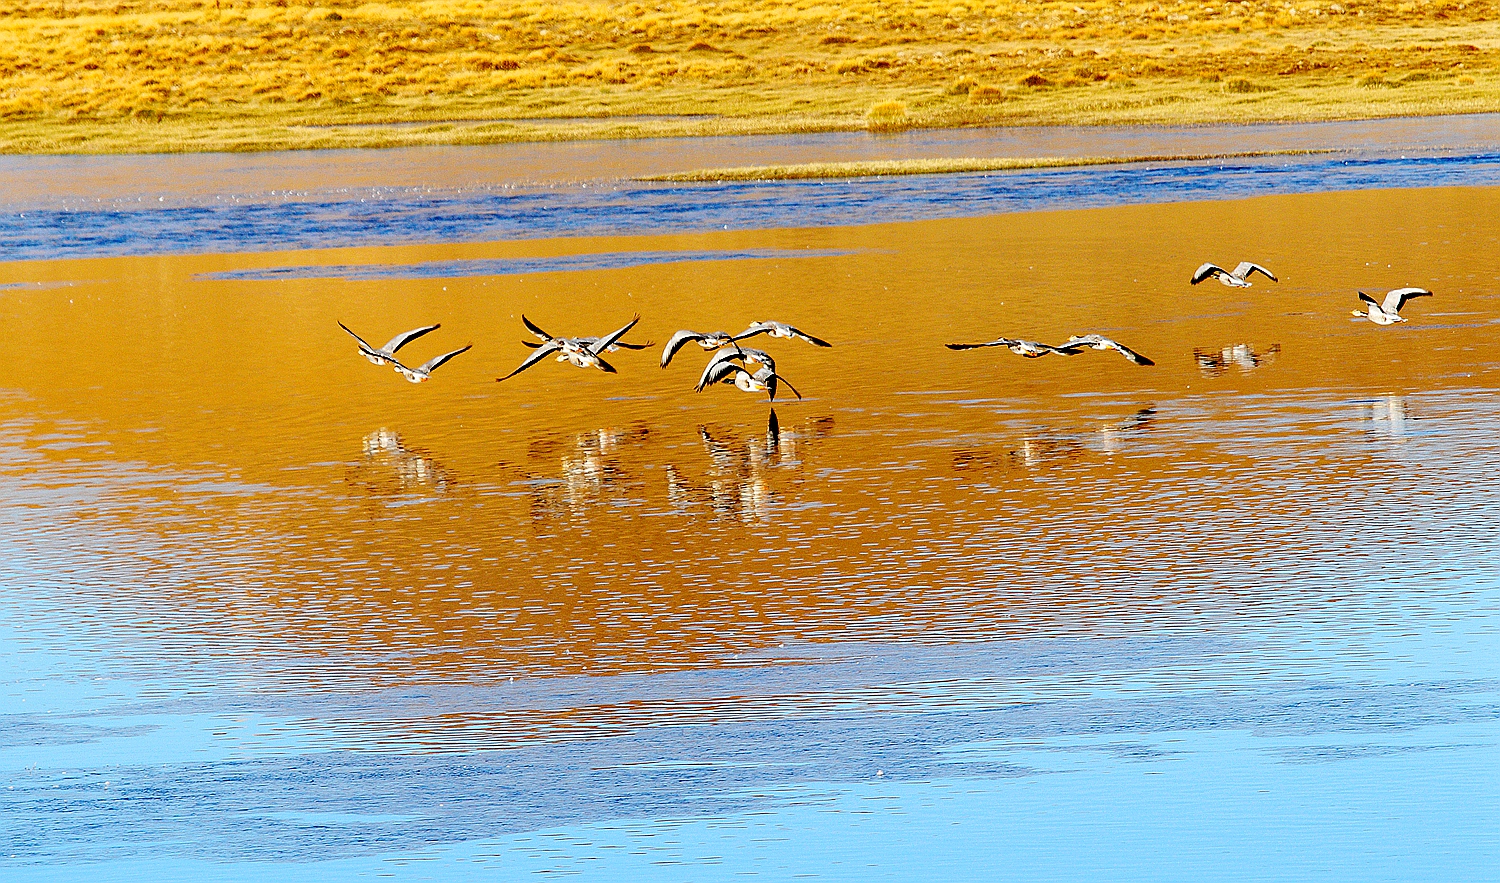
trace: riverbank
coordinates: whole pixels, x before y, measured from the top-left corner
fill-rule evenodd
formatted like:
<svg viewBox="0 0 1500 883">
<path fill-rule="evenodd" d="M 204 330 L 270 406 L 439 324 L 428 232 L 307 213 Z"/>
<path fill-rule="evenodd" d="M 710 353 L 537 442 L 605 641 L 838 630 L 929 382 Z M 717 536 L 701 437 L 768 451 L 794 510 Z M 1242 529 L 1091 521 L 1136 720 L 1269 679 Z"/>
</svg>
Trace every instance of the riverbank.
<svg viewBox="0 0 1500 883">
<path fill-rule="evenodd" d="M 69 153 L 243 151 L 628 138 L 1059 124 L 1199 124 L 1229 122 L 1333 120 L 1500 111 L 1500 16 L 1492 3 L 1162 3 L 1136 7 L 1103 3 L 1006 3 L 936 8 L 910 2 L 806 8 L 787 3 L 664 3 L 649 7 L 506 3 L 479 9 L 449 0 L 382 4 L 334 1 L 306 7 L 283 0 L 136 0 L 90 3 L 36 4 L 0 13 L 0 153 Z"/>
</svg>

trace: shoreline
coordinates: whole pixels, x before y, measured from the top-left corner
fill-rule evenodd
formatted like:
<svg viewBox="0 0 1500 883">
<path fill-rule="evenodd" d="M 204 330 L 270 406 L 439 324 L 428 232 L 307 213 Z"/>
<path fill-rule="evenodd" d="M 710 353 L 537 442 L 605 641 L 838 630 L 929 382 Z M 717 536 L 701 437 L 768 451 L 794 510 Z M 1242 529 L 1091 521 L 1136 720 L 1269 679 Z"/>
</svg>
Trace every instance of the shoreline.
<svg viewBox="0 0 1500 883">
<path fill-rule="evenodd" d="M 907 114 L 896 121 L 863 115 L 809 117 L 796 115 L 716 116 L 697 113 L 672 114 L 650 113 L 589 117 L 488 118 L 465 113 L 419 119 L 368 120 L 334 123 L 269 122 L 249 117 L 227 119 L 49 123 L 0 121 L 0 156 L 76 156 L 238 153 L 473 146 L 865 133 L 874 136 L 998 129 L 1063 128 L 1209 128 L 1235 126 L 1373 122 L 1383 120 L 1473 116 L 1500 112 L 1500 78 L 1496 76 L 1496 97 L 1459 101 L 1377 101 L 1330 105 L 1261 104 L 1269 113 L 1227 112 L 1216 103 L 1202 102 L 1185 108 L 1156 89 L 1141 87 L 1119 105 L 1072 113 L 1063 108 L 1017 108 L 1008 116 L 969 113 Z"/>
<path fill-rule="evenodd" d="M 1088 167 L 1142 163 L 1167 163 L 1286 156 L 1322 155 L 1345 152 L 1338 148 L 1246 151 L 1192 154 L 1150 154 L 1117 156 L 917 159 L 813 163 L 719 168 L 636 177 L 632 180 L 647 182 L 686 183 L 753 181 L 774 181 L 969 173 L 1019 170 Z"/>
</svg>

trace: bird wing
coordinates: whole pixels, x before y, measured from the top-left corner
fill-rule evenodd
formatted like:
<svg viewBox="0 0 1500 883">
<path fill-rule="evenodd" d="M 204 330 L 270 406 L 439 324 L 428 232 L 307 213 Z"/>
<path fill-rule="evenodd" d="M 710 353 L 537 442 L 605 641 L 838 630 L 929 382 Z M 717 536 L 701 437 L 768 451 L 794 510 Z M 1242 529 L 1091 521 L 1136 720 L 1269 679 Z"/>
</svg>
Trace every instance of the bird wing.
<svg viewBox="0 0 1500 883">
<path fill-rule="evenodd" d="M 520 342 L 524 346 L 531 349 L 535 349 L 539 348 L 545 344 L 529 341 L 524 341 L 524 340 Z"/>
<path fill-rule="evenodd" d="M 767 333 L 772 330 L 770 323 L 752 322 L 746 331 L 733 336 L 732 340 L 737 341 L 750 338 L 760 334 Z"/>
<path fill-rule="evenodd" d="M 945 344 L 945 347 L 954 350 L 964 350 L 976 348 L 999 346 L 1010 346 L 1020 342 L 1014 339 L 1004 338 L 1003 337 L 996 340 L 984 343 L 964 344 Z"/>
<path fill-rule="evenodd" d="M 339 326 L 344 330 L 358 342 L 362 350 L 367 350 L 371 352 L 375 352 L 374 348 L 370 345 L 362 338 L 342 323 L 338 322 Z"/>
<path fill-rule="evenodd" d="M 1191 280 L 1191 284 L 1197 284 L 1220 273 L 1226 273 L 1223 269 L 1211 263 L 1204 263 L 1195 272 Z"/>
<path fill-rule="evenodd" d="M 1122 354 L 1130 361 L 1138 365 L 1147 366 L 1155 365 L 1154 361 L 1135 351 L 1117 342 L 1110 340 L 1106 340 L 1105 343 L 1108 347 L 1114 349 Z"/>
<path fill-rule="evenodd" d="M 638 323 L 640 316 L 636 315 L 631 321 L 622 327 L 589 345 L 587 351 L 596 356 L 613 346 L 617 340 Z M 614 373 L 612 369 L 608 369 L 610 373 Z"/>
<path fill-rule="evenodd" d="M 1052 348 L 1057 352 L 1069 355 L 1077 355 L 1082 349 L 1091 348 L 1105 340 L 1100 335 L 1094 334 L 1087 335 L 1072 335 L 1065 343 Z"/>
<path fill-rule="evenodd" d="M 766 381 L 771 401 L 774 401 L 777 381 L 785 384 L 788 388 L 792 390 L 799 400 L 803 399 L 799 392 L 783 377 L 773 371 L 769 375 Z"/>
<path fill-rule="evenodd" d="M 596 362 L 599 368 L 607 373 L 615 374 L 618 373 L 616 369 L 610 363 L 606 361 L 597 353 L 593 353 Z"/>
<path fill-rule="evenodd" d="M 728 358 L 711 365 L 710 370 L 706 371 L 697 389 L 701 391 L 709 385 L 721 382 L 726 382 L 726 378 L 731 378 L 745 369 Z"/>
<path fill-rule="evenodd" d="M 1378 308 L 1381 308 L 1380 302 L 1377 301 L 1371 296 L 1360 290 L 1358 294 L 1359 299 L 1369 304 Z"/>
<path fill-rule="evenodd" d="M 736 361 L 743 361 L 745 357 L 743 352 L 737 348 L 733 350 L 721 350 L 715 353 L 706 366 L 695 389 L 700 392 L 708 385 L 721 379 L 722 375 L 714 376 L 715 370 L 725 363 Z"/>
<path fill-rule="evenodd" d="M 544 359 L 561 348 L 555 340 L 551 340 L 541 346 L 532 353 L 515 369 L 504 377 L 497 378 L 498 383 L 516 375 Z"/>
<path fill-rule="evenodd" d="M 794 335 L 816 346 L 823 347 L 832 347 L 831 343 L 804 332 L 788 324 L 787 328 Z"/>
<path fill-rule="evenodd" d="M 647 349 L 654 346 L 654 342 L 650 341 L 638 344 L 632 343 L 628 343 L 621 341 L 617 341 L 615 345 L 624 349 L 637 351 Z"/>
<path fill-rule="evenodd" d="M 522 317 L 524 326 L 544 342 L 555 339 L 549 334 L 541 329 L 531 321 L 523 314 Z"/>
<path fill-rule="evenodd" d="M 421 373 L 430 373 L 450 359 L 472 348 L 472 343 L 459 349 L 437 356 L 425 363 L 417 370 Z"/>
<path fill-rule="evenodd" d="M 666 368 L 678 350 L 689 341 L 705 339 L 705 334 L 689 330 L 680 330 L 672 335 L 665 347 L 660 364 L 662 368 Z"/>
<path fill-rule="evenodd" d="M 382 350 L 387 353 L 394 353 L 407 344 L 416 339 L 439 328 L 440 324 L 434 324 L 398 334 L 385 344 Z"/>
<path fill-rule="evenodd" d="M 1433 296 L 1431 291 L 1415 287 L 1409 287 L 1392 290 L 1386 294 L 1382 307 L 1387 313 L 1398 312 L 1409 299 L 1425 296 Z"/>
<path fill-rule="evenodd" d="M 1262 266 L 1252 262 L 1246 261 L 1237 265 L 1232 275 L 1243 280 L 1255 272 L 1259 272 L 1273 281 L 1280 281 L 1271 272 Z"/>
</svg>

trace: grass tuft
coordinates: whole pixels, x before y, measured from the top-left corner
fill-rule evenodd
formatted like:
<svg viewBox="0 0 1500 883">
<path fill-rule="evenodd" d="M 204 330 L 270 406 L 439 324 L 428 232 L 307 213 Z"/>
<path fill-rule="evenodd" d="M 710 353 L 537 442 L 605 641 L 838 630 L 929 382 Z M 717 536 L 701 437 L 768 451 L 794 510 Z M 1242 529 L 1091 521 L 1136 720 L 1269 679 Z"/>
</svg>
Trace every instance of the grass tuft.
<svg viewBox="0 0 1500 883">
<path fill-rule="evenodd" d="M 900 131 L 910 127 L 910 121 L 907 111 L 907 105 L 899 101 L 891 100 L 878 103 L 872 106 L 866 115 L 866 128 L 872 132 L 891 132 Z"/>
<path fill-rule="evenodd" d="M 968 96 L 969 101 L 974 104 L 991 104 L 1005 101 L 1008 97 L 1003 89 L 992 85 L 977 85 L 970 89 Z"/>
<path fill-rule="evenodd" d="M 1263 93 L 1273 91 L 1273 87 L 1257 83 L 1245 78 L 1234 78 L 1225 82 L 1222 87 L 1224 91 L 1237 94 Z"/>
</svg>

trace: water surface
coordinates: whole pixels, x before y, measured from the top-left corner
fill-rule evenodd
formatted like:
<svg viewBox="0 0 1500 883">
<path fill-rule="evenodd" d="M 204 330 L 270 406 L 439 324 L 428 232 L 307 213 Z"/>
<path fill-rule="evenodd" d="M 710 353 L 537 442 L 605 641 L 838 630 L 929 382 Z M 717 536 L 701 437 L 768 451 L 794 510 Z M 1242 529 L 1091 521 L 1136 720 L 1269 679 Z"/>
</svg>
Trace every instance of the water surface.
<svg viewBox="0 0 1500 883">
<path fill-rule="evenodd" d="M 461 241 L 289 250 L 122 251 L 0 265 L 0 318 L 14 343 L 0 357 L 0 641 L 0 857 L 7 879 L 336 879 L 733 878 L 1492 879 L 1500 867 L 1495 770 L 1500 526 L 1485 514 L 1496 506 L 1500 189 L 1473 186 L 1294 194 L 1169 204 L 1139 194 L 1121 206 L 883 222 L 674 232 Z M 689 347 L 664 371 L 656 350 L 610 354 L 616 375 L 549 362 L 497 384 L 526 354 L 521 314 L 558 334 L 602 334 L 641 314 L 630 341 L 783 318 L 835 343 L 831 349 L 756 337 L 805 398 L 764 399 L 724 387 L 692 391 L 705 357 Z M 359 358 L 337 320 L 376 340 L 433 321 L 444 327 L 410 346 L 414 360 L 475 343 L 419 387 Z M 1104 351 L 1026 361 L 1000 349 L 951 352 L 941 344 L 1013 335 L 1055 342 L 1088 330 L 1114 336 L 1157 361 L 1146 369 Z M 1353 320 L 1354 291 L 1430 286 L 1393 329 Z M 1282 281 L 1243 289 L 1186 283 L 1200 261 L 1270 265 Z"/>
</svg>

